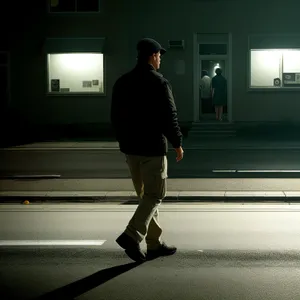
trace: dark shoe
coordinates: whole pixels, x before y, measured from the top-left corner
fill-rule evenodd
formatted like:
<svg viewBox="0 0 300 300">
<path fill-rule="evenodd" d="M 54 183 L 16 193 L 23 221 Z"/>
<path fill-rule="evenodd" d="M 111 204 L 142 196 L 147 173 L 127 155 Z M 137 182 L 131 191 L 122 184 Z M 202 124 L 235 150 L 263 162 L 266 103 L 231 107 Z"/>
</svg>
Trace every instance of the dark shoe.
<svg viewBox="0 0 300 300">
<path fill-rule="evenodd" d="M 147 260 L 151 260 L 157 258 L 161 256 L 167 256 L 175 254 L 177 250 L 177 248 L 173 246 L 168 246 L 164 243 L 162 243 L 160 247 L 158 249 L 154 250 L 148 250 L 147 253 Z"/>
<path fill-rule="evenodd" d="M 137 262 L 144 262 L 146 259 L 146 257 L 142 250 L 141 251 L 140 245 L 129 236 L 125 233 L 122 233 L 116 240 L 119 246 L 125 249 L 125 253 L 133 260 Z"/>
</svg>

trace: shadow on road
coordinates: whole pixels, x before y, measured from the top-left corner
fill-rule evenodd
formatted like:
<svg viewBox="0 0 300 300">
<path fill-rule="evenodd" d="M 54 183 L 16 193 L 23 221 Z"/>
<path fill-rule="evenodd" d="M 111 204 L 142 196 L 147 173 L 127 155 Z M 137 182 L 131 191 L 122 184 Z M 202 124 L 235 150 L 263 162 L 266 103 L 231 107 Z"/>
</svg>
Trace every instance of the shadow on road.
<svg viewBox="0 0 300 300">
<path fill-rule="evenodd" d="M 77 297 L 95 288 L 116 277 L 140 265 L 140 263 L 128 263 L 130 264 L 121 265 L 102 270 L 82 279 L 50 292 L 43 295 L 34 300 L 52 300 L 56 299 L 63 300 L 72 300 Z"/>
</svg>

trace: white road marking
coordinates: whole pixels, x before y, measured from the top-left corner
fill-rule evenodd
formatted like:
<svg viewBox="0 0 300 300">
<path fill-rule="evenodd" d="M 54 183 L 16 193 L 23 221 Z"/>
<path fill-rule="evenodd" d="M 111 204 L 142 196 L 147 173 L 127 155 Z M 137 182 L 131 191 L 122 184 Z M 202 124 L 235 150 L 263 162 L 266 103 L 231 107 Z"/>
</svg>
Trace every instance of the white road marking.
<svg viewBox="0 0 300 300">
<path fill-rule="evenodd" d="M 25 148 L 1 148 L 0 151 L 41 151 L 66 150 L 70 150 L 74 151 L 78 150 L 82 151 L 83 150 L 119 150 L 119 148 L 113 147 L 37 147 L 27 148 L 23 147 Z"/>
<path fill-rule="evenodd" d="M 35 174 L 31 175 L 17 175 L 5 176 L 1 176 L 1 178 L 9 177 L 10 178 L 29 178 L 27 179 L 36 178 L 60 178 L 61 176 L 62 175 L 54 174 Z"/>
<path fill-rule="evenodd" d="M 211 170 L 215 173 L 229 173 L 236 172 L 236 170 Z"/>
<path fill-rule="evenodd" d="M 100 246 L 104 244 L 106 240 L 0 240 L 0 246 Z"/>
<path fill-rule="evenodd" d="M 234 172 L 241 173 L 300 173 L 300 170 L 277 170 L 273 169 L 265 170 L 256 170 L 258 169 L 252 170 L 246 170 L 248 169 L 242 170 L 236 170 L 232 169 L 234 170 L 212 170 L 213 173 L 236 173 Z"/>
<path fill-rule="evenodd" d="M 300 171 L 300 170 L 237 170 L 237 172 L 242 173 L 299 173 Z"/>
</svg>

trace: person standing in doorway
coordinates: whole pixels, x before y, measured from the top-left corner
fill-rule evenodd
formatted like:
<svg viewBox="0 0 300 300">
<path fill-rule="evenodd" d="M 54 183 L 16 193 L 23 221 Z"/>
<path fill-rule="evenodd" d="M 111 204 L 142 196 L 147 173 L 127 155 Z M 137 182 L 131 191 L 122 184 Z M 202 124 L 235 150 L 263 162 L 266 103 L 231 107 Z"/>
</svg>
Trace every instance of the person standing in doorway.
<svg viewBox="0 0 300 300">
<path fill-rule="evenodd" d="M 166 195 L 167 166 L 168 140 L 175 150 L 177 155 L 176 159 L 178 163 L 183 158 L 182 135 L 178 122 L 177 111 L 170 84 L 157 70 L 160 68 L 161 56 L 167 52 L 156 40 L 145 38 L 138 42 L 137 47 L 138 56 L 136 66 L 129 72 L 119 78 L 114 85 L 113 89 L 111 107 L 111 120 L 121 152 L 124 153 L 131 175 L 134 187 L 139 199 L 139 204 L 133 216 L 129 222 L 125 230 L 116 240 L 118 244 L 133 261 L 140 262 L 162 256 L 174 254 L 177 250 L 175 246 L 168 246 L 161 240 L 162 230 L 159 224 L 158 207 Z M 139 244 L 145 239 L 147 247 L 146 255 L 141 249 Z"/>
<path fill-rule="evenodd" d="M 208 72 L 207 70 L 203 70 L 201 75 L 202 75 L 200 82 L 201 95 L 202 111 L 203 112 L 207 113 L 211 113 L 212 109 L 213 109 L 212 102 L 211 80 L 212 79 L 208 76 Z"/>
<path fill-rule="evenodd" d="M 223 107 L 228 104 L 227 103 L 227 81 L 222 74 L 222 72 L 221 68 L 217 68 L 215 72 L 216 74 L 217 75 L 212 78 L 212 95 L 213 103 L 215 107 L 216 119 L 220 121 L 222 121 L 223 113 Z"/>
</svg>

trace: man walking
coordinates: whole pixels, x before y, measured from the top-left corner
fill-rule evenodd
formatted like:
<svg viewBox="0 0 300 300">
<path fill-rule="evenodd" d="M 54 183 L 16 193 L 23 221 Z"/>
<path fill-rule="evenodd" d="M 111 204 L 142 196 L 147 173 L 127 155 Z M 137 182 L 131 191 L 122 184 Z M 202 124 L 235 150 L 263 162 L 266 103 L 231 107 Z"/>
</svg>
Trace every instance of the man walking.
<svg viewBox="0 0 300 300">
<path fill-rule="evenodd" d="M 111 108 L 111 120 L 121 152 L 125 154 L 126 159 L 131 175 L 134 187 L 139 198 L 139 204 L 134 214 L 123 233 L 115 240 L 125 251 L 128 256 L 134 261 L 141 262 L 161 256 L 172 255 L 177 251 L 176 247 L 168 246 L 161 240 L 162 230 L 159 224 L 158 213 L 158 207 L 166 194 L 167 164 L 168 140 L 177 153 L 177 162 L 183 158 L 182 135 L 178 122 L 177 111 L 170 84 L 161 74 L 157 72 L 160 66 L 161 56 L 167 52 L 158 42 L 152 39 L 146 38 L 138 42 L 137 47 L 138 56 L 135 68 L 118 79 L 113 88 Z M 147 246 L 147 256 L 141 249 L 139 244 L 145 239 Z"/>
<path fill-rule="evenodd" d="M 203 113 L 211 113 L 211 112 L 213 108 L 212 102 L 211 83 L 211 79 L 208 75 L 208 71 L 207 70 L 203 70 L 202 73 L 202 77 L 200 81 L 201 97 L 202 114 Z"/>
</svg>

